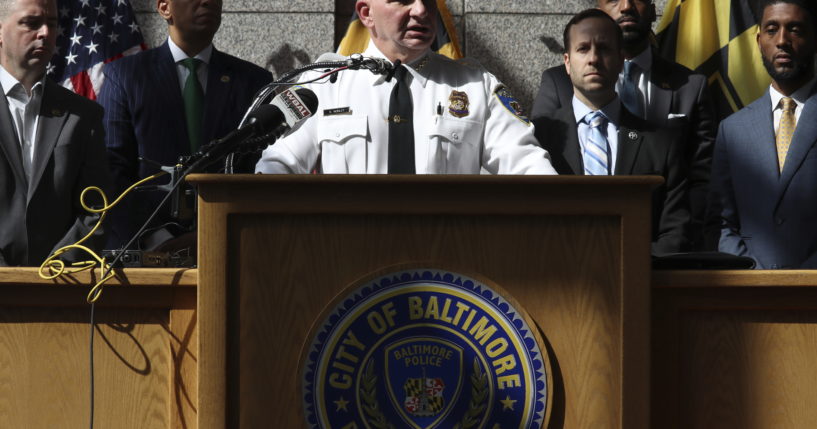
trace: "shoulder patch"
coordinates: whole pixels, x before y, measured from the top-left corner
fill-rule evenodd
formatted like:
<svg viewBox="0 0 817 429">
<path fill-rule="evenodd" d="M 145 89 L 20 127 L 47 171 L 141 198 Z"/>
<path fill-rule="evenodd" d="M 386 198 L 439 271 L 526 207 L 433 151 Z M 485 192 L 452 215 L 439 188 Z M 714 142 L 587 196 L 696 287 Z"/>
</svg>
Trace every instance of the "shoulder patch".
<svg viewBox="0 0 817 429">
<path fill-rule="evenodd" d="M 507 110 L 521 121 L 530 126 L 530 119 L 525 115 L 521 105 L 504 85 L 500 85 L 495 89 L 494 94 L 500 102 Z"/>
</svg>

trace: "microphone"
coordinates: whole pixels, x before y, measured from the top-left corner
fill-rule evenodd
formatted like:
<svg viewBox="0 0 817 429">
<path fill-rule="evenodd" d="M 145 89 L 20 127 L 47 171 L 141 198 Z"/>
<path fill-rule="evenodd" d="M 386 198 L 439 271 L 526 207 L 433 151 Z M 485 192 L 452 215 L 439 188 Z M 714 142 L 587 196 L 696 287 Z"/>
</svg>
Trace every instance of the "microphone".
<svg viewBox="0 0 817 429">
<path fill-rule="evenodd" d="M 277 95 L 270 104 L 263 104 L 249 113 L 243 125 L 222 138 L 214 141 L 204 146 L 195 154 L 190 157 L 185 175 L 205 168 L 240 148 L 246 141 L 255 137 L 269 137 L 277 139 L 299 123 L 314 114 L 318 106 L 318 99 L 314 92 L 306 88 L 301 87 L 286 90 Z"/>
<path fill-rule="evenodd" d="M 353 54 L 349 58 L 332 52 L 328 52 L 320 55 L 317 59 L 315 64 L 323 66 L 324 64 L 328 67 L 336 66 L 341 67 L 345 66 L 352 70 L 358 70 L 363 69 L 368 70 L 374 74 L 389 75 L 395 67 L 387 60 L 381 58 L 371 57 L 366 57 L 360 54 Z"/>
</svg>

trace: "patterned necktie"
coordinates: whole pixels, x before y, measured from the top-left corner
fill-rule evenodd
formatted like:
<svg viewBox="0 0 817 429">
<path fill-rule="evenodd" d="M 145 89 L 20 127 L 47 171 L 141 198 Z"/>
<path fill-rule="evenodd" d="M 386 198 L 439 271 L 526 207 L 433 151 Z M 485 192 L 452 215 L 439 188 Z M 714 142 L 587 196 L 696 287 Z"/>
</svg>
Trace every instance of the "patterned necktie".
<svg viewBox="0 0 817 429">
<path fill-rule="evenodd" d="M 589 126 L 586 142 L 583 149 L 583 155 L 584 171 L 585 175 L 610 175 L 609 162 L 609 146 L 603 130 L 606 126 L 606 117 L 599 111 L 589 113 L 585 116 L 584 120 Z"/>
<path fill-rule="evenodd" d="M 194 58 L 188 58 L 181 61 L 181 64 L 190 71 L 184 85 L 183 92 L 183 97 L 186 121 L 190 145 L 191 153 L 195 153 L 201 144 L 203 115 L 204 95 L 202 87 L 198 77 L 197 71 L 202 61 Z"/>
<path fill-rule="evenodd" d="M 643 118 L 644 116 L 644 110 L 641 105 L 641 97 L 639 88 L 633 77 L 634 73 L 638 67 L 633 61 L 625 61 L 624 65 L 623 74 L 619 96 L 622 102 L 629 111 L 638 117 Z"/>
<path fill-rule="evenodd" d="M 408 69 L 404 66 L 399 66 L 394 74 L 395 84 L 390 97 L 388 121 L 389 125 L 388 158 L 388 174 L 415 174 L 414 139 L 412 115 L 413 115 L 413 104 L 409 84 L 405 80 Z"/>
<path fill-rule="evenodd" d="M 780 101 L 779 105 L 781 106 L 782 112 L 776 139 L 776 145 L 780 172 L 782 172 L 784 166 L 785 160 L 792 138 L 796 126 L 795 111 L 797 104 L 791 97 L 783 97 Z"/>
</svg>

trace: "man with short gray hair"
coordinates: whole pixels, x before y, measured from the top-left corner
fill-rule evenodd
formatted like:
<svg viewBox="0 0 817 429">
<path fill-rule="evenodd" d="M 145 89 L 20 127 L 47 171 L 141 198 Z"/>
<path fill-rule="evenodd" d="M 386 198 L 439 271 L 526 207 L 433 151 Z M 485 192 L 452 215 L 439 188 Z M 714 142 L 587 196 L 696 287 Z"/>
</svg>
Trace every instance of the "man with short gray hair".
<svg viewBox="0 0 817 429">
<path fill-rule="evenodd" d="M 58 248 L 77 242 L 91 231 L 99 217 L 84 210 L 80 203 L 80 195 L 89 185 L 107 189 L 109 180 L 103 140 L 102 108 L 95 103 L 71 92 L 45 78 L 46 67 L 55 51 L 57 32 L 57 13 L 56 0 L 1 0 L 0 5 L 0 142 L 0 266 L 17 266 L 38 265 Z M 99 249 L 102 243 L 102 230 L 98 229 L 85 245 Z M 80 256 L 69 252 L 62 259 L 72 260 Z"/>
</svg>

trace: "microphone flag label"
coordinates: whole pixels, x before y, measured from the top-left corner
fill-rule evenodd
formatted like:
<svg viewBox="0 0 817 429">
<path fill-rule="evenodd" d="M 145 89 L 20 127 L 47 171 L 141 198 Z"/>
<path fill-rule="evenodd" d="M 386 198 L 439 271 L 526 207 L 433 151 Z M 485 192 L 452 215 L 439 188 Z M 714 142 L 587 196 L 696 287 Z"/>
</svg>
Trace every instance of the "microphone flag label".
<svg viewBox="0 0 817 429">
<path fill-rule="evenodd" d="M 300 121 L 312 115 L 313 114 L 296 92 L 296 89 L 301 87 L 293 87 L 282 92 L 272 100 L 271 104 L 279 108 L 284 114 L 286 123 L 290 127 L 292 127 Z"/>
<path fill-rule="evenodd" d="M 538 429 L 546 426 L 549 415 L 551 396 L 550 366 L 541 337 L 525 312 L 501 289 L 463 275 L 436 269 L 413 269 L 379 276 L 349 287 L 328 307 L 317 321 L 302 352 L 299 372 L 305 417 L 309 428 L 385 428 L 444 429 L 455 428 L 497 428 Z"/>
</svg>

